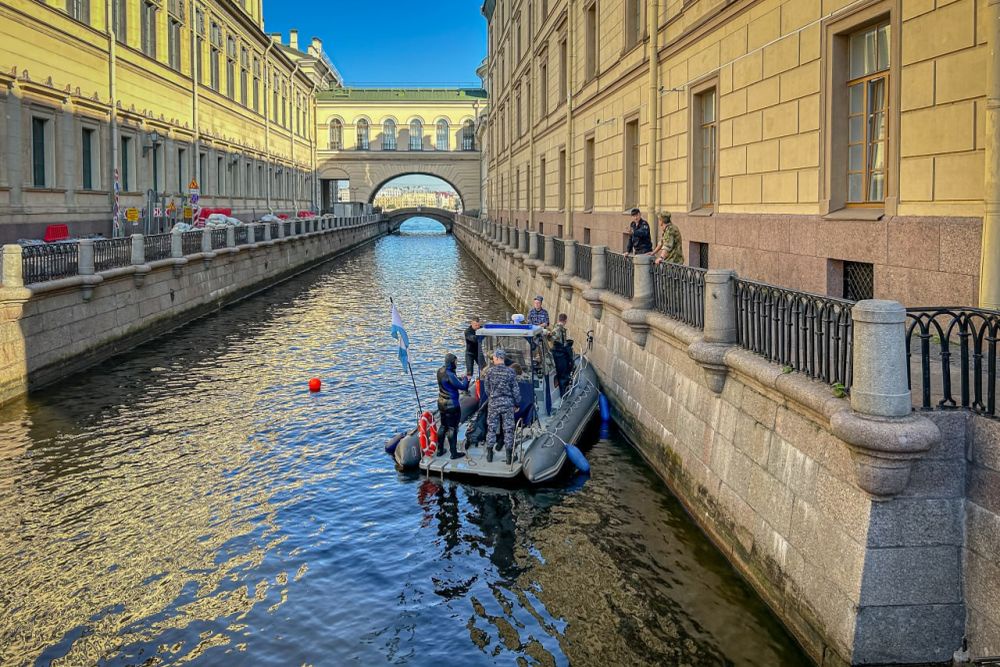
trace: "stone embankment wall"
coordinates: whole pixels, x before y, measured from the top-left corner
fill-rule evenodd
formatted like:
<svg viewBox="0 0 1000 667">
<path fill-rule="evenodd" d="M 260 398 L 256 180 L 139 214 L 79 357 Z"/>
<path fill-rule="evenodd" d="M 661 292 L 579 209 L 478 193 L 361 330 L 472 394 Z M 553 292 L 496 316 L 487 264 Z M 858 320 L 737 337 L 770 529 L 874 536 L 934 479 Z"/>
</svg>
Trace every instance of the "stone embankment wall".
<svg viewBox="0 0 1000 667">
<path fill-rule="evenodd" d="M 934 413 L 935 421 L 910 413 L 902 346 L 902 314 L 889 302 L 861 302 L 855 306 L 855 380 L 850 400 L 836 397 L 831 387 L 786 370 L 732 344 L 733 338 L 718 321 L 732 311 L 732 301 L 715 308 L 732 294 L 726 271 L 706 275 L 704 332 L 652 311 L 641 300 L 640 270 L 649 270 L 645 258 L 636 258 L 635 296 L 629 300 L 605 290 L 601 266 L 594 260 L 590 282 L 575 276 L 569 248 L 563 268 L 536 260 L 543 238 L 530 232 L 513 248 L 510 235 L 491 223 L 460 218 L 454 232 L 513 303 L 529 308 L 532 295 L 542 294 L 551 317 L 565 311 L 578 350 L 586 350 L 587 331 L 593 331 L 593 349 L 588 352 L 623 430 L 728 558 L 741 571 L 818 664 L 944 664 L 961 645 L 967 623 L 975 634 L 974 658 L 996 646 L 997 587 L 996 556 L 1000 543 L 997 515 L 999 446 L 977 454 L 971 485 L 981 499 L 969 503 L 969 545 L 966 541 L 966 443 L 971 422 L 964 413 Z M 972 585 L 984 585 L 980 594 L 971 592 Z"/>
<path fill-rule="evenodd" d="M 3 283 L 0 289 L 0 403 L 94 364 L 110 356 L 150 340 L 174 328 L 277 283 L 359 245 L 369 242 L 386 233 L 386 223 L 375 215 L 348 219 L 325 218 L 304 224 L 306 233 L 271 239 L 269 229 L 264 241 L 236 246 L 229 235 L 228 247 L 212 249 L 207 236 L 201 252 L 183 255 L 180 236 L 174 239 L 172 257 L 144 263 L 141 235 L 133 248 L 134 264 L 117 269 L 23 286 L 20 247 L 4 246 Z"/>
</svg>

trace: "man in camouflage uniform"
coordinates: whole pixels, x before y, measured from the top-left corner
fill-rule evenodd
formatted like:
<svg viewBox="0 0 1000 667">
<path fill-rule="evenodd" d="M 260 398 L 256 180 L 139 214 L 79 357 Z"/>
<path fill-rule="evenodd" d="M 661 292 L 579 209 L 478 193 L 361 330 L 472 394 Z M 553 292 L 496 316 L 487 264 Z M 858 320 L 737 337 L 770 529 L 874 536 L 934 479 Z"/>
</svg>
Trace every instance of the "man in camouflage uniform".
<svg viewBox="0 0 1000 667">
<path fill-rule="evenodd" d="M 503 434 L 503 446 L 506 450 L 506 460 L 509 465 L 512 461 L 515 425 L 514 413 L 521 397 L 514 371 L 505 364 L 506 352 L 498 347 L 492 356 L 493 366 L 485 373 L 485 387 L 488 398 L 488 422 L 486 442 L 488 454 L 488 460 L 492 460 L 492 453 L 497 443 L 497 434 L 498 426 L 502 426 Z"/>
<path fill-rule="evenodd" d="M 667 212 L 662 212 L 658 215 L 660 223 L 660 241 L 652 253 L 655 258 L 654 263 L 659 264 L 665 261 L 670 263 L 683 264 L 683 255 L 681 235 L 678 228 L 671 222 L 671 214 Z"/>
<path fill-rule="evenodd" d="M 564 395 L 569 385 L 573 368 L 573 356 L 572 347 L 573 341 L 569 339 L 569 335 L 566 326 L 568 317 L 565 313 L 560 313 L 557 319 L 557 323 L 550 332 L 550 338 L 552 342 L 552 348 L 551 353 L 555 366 L 560 395 Z"/>
</svg>

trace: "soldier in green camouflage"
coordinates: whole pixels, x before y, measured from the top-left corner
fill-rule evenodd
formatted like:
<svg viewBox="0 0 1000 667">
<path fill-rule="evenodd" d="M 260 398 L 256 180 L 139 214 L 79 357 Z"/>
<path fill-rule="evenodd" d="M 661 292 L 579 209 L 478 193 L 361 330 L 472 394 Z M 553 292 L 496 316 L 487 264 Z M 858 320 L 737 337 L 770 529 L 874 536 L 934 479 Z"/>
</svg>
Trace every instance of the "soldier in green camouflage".
<svg viewBox="0 0 1000 667">
<path fill-rule="evenodd" d="M 665 261 L 671 263 L 683 264 L 682 238 L 679 229 L 671 222 L 671 213 L 662 211 L 658 216 L 660 224 L 660 233 L 659 242 L 651 253 L 655 258 L 654 263 L 659 264 Z"/>
</svg>

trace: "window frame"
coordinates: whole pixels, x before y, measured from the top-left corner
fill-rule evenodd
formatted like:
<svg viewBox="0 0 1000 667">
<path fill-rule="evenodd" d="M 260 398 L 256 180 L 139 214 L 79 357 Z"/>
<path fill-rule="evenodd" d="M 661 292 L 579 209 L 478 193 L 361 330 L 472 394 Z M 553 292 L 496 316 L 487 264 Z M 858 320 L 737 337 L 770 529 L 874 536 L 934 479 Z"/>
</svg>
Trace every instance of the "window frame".
<svg viewBox="0 0 1000 667">
<path fill-rule="evenodd" d="M 156 60 L 157 57 L 157 34 L 158 22 L 157 17 L 159 8 L 157 4 L 148 0 L 142 0 L 140 3 L 140 14 L 141 50 L 146 56 Z"/>
<path fill-rule="evenodd" d="M 622 136 L 623 158 L 622 167 L 623 181 L 622 194 L 623 210 L 639 206 L 641 195 L 641 127 L 638 110 L 624 117 Z M 629 127 L 634 127 L 635 137 L 635 156 L 634 165 L 630 161 Z"/>
<path fill-rule="evenodd" d="M 343 150 L 343 121 L 338 118 L 332 118 L 328 124 L 328 150 Z M 335 142 L 334 133 L 335 129 L 337 133 L 337 138 Z"/>
<path fill-rule="evenodd" d="M 711 215 L 717 212 L 720 206 L 720 177 L 719 173 L 720 153 L 719 131 L 720 119 L 720 89 L 718 72 L 702 79 L 690 87 L 688 105 L 689 110 L 688 129 L 688 176 L 687 211 L 696 214 Z M 705 186 L 703 157 L 705 149 L 701 139 L 706 125 L 713 126 L 715 144 L 713 153 L 714 167 L 711 172 L 712 183 L 710 185 L 712 201 L 704 202 L 703 195 Z M 714 120 L 707 124 L 703 120 L 704 99 L 708 93 L 713 93 L 714 105 Z"/>
<path fill-rule="evenodd" d="M 462 123 L 462 150 L 468 152 L 476 150 L 475 131 L 475 121 L 471 119 L 468 119 Z"/>
<path fill-rule="evenodd" d="M 587 213 L 594 212 L 596 205 L 597 164 L 596 149 L 597 145 L 596 140 L 596 132 L 592 131 L 584 135 L 583 152 L 583 211 Z"/>
<path fill-rule="evenodd" d="M 355 122 L 356 134 L 356 149 L 362 151 L 368 151 L 370 148 L 370 122 L 365 118 L 360 118 Z"/>
<path fill-rule="evenodd" d="M 389 118 L 382 121 L 382 134 L 380 146 L 381 150 L 386 151 L 397 151 L 397 145 L 398 126 L 394 119 Z M 387 131 L 391 128 L 391 132 Z M 387 138 L 390 139 L 387 143 Z"/>
<path fill-rule="evenodd" d="M 423 122 L 419 119 L 412 119 L 408 124 L 409 134 L 408 146 L 410 151 L 423 151 Z M 415 129 L 417 133 L 413 133 Z"/>
<path fill-rule="evenodd" d="M 39 189 L 53 189 L 57 185 L 55 164 L 56 160 L 55 145 L 55 126 L 56 118 L 54 112 L 46 108 L 31 108 L 28 114 L 30 131 L 29 137 L 30 155 L 30 188 Z M 41 121 L 40 150 L 36 136 L 36 121 Z M 41 165 L 35 162 L 40 158 Z M 38 182 L 41 175 L 41 183 Z"/>
<path fill-rule="evenodd" d="M 593 0 L 584 6 L 584 37 L 583 41 L 584 51 L 584 82 L 588 83 L 598 77 L 600 73 L 600 27 L 599 4 L 597 0 Z"/>
<path fill-rule="evenodd" d="M 538 178 L 539 183 L 538 188 L 538 211 L 545 211 L 546 205 L 546 168 L 547 162 L 546 157 L 543 155 L 539 157 Z"/>
<path fill-rule="evenodd" d="M 436 139 L 435 144 L 436 151 L 449 151 L 451 143 L 450 140 L 450 124 L 447 119 L 441 118 L 435 124 Z"/>
</svg>

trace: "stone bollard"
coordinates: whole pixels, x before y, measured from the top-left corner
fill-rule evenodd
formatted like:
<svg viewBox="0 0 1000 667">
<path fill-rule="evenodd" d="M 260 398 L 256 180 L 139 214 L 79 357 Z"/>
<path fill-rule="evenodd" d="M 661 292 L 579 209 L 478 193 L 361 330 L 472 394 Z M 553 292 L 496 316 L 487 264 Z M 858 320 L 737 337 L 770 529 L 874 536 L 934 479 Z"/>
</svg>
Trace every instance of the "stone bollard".
<svg viewBox="0 0 1000 667">
<path fill-rule="evenodd" d="M 144 235 L 139 233 L 131 234 L 131 264 L 136 265 L 140 265 L 145 264 L 145 250 Z"/>
<path fill-rule="evenodd" d="M 649 255 L 642 254 L 633 256 L 633 293 L 632 302 L 633 308 L 647 310 L 653 307 L 653 284 L 651 268 L 652 257 Z"/>
<path fill-rule="evenodd" d="M 553 259 L 555 253 L 554 248 L 554 237 L 551 235 L 549 235 L 544 237 L 544 254 L 546 263 L 551 263 Z"/>
<path fill-rule="evenodd" d="M 235 228 L 233 225 L 228 225 L 226 229 L 226 248 L 236 248 Z"/>
<path fill-rule="evenodd" d="M 529 259 L 538 260 L 538 233 L 533 231 L 528 233 L 528 253 Z"/>
<path fill-rule="evenodd" d="M 602 293 L 606 288 L 607 284 L 606 271 L 606 245 L 591 246 L 591 273 L 590 288 L 584 291 L 582 297 L 591 305 L 591 312 L 595 319 L 600 321 L 603 313 L 603 304 Z"/>
<path fill-rule="evenodd" d="M 527 256 L 529 249 L 529 233 L 527 229 L 521 231 L 520 238 L 520 244 L 519 251 Z"/>
<path fill-rule="evenodd" d="M 564 240 L 564 261 L 563 272 L 570 277 L 575 276 L 577 272 L 576 261 L 576 254 L 575 249 L 576 241 L 572 239 Z"/>
<path fill-rule="evenodd" d="M 281 239 L 286 237 L 286 226 L 284 221 L 279 221 L 278 226 L 278 238 Z"/>
<path fill-rule="evenodd" d="M 184 258 L 182 237 L 182 233 L 180 229 L 175 227 L 171 233 L 171 258 Z"/>
<path fill-rule="evenodd" d="M 851 409 L 837 412 L 829 419 L 833 433 L 850 446 L 857 484 L 877 500 L 889 498 L 903 491 L 907 485 L 913 463 L 941 439 L 941 433 L 936 424 L 925 417 L 913 413 L 908 385 L 905 329 L 906 309 L 898 302 L 882 300 L 862 300 L 852 307 L 853 333 L 853 383 L 851 387 Z"/>
<path fill-rule="evenodd" d="M 0 284 L 5 288 L 20 288 L 24 286 L 23 275 L 23 264 L 22 247 L 17 244 L 5 244 L 3 248 L 2 263 L 0 263 Z"/>
<path fill-rule="evenodd" d="M 202 229 L 201 246 L 201 251 L 203 254 L 208 255 L 207 259 L 210 259 L 212 254 L 212 241 L 210 228 L 206 227 Z"/>
<path fill-rule="evenodd" d="M 91 239 L 82 239 L 78 241 L 78 269 L 77 273 L 82 276 L 95 274 L 95 264 L 94 241 Z"/>
<path fill-rule="evenodd" d="M 272 228 L 270 222 L 264 223 L 264 228 L 263 241 L 268 242 L 272 240 Z"/>
<path fill-rule="evenodd" d="M 704 338 L 706 342 L 732 345 L 737 342 L 737 336 L 735 300 L 733 284 L 737 274 L 732 270 L 710 269 L 705 276 L 704 311 Z"/>
</svg>

